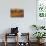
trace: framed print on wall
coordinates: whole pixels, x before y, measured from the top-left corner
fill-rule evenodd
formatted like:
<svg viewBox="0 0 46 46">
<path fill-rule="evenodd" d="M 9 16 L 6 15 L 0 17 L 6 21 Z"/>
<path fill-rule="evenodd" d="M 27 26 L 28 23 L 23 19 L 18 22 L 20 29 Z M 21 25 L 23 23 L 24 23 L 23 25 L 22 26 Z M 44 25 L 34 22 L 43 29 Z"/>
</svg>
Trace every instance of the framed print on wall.
<svg viewBox="0 0 46 46">
<path fill-rule="evenodd" d="M 11 15 L 11 17 L 24 17 L 24 10 L 22 9 L 11 9 L 10 13 Z"/>
</svg>

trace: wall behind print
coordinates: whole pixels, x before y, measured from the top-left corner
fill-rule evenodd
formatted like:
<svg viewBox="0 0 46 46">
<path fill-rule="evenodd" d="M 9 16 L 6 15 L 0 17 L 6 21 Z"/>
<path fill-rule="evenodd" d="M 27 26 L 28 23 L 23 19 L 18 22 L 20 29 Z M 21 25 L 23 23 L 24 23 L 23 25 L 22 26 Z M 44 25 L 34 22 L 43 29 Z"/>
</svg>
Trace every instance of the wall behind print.
<svg viewBox="0 0 46 46">
<path fill-rule="evenodd" d="M 19 32 L 30 32 L 30 33 L 32 37 L 32 28 L 31 30 L 30 25 L 35 24 L 36 24 L 36 0 L 1 0 L 0 3 L 0 34 L 4 33 L 4 32 L 8 30 L 6 29 L 13 27 L 17 27 L 15 26 L 19 27 Z M 24 9 L 24 18 L 14 18 L 16 17 L 12 18 L 10 16 L 10 9 L 13 8 L 20 8 Z"/>
</svg>

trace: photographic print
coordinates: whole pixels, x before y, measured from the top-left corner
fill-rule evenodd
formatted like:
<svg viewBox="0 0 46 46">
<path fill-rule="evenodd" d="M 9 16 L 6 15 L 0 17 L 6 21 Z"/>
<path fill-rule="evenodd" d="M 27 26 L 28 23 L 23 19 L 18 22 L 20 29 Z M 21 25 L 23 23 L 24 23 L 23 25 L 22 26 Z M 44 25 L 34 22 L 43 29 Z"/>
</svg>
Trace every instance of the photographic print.
<svg viewBox="0 0 46 46">
<path fill-rule="evenodd" d="M 10 13 L 11 11 L 11 17 L 24 17 L 24 10 L 22 9 L 11 9 Z"/>
</svg>

